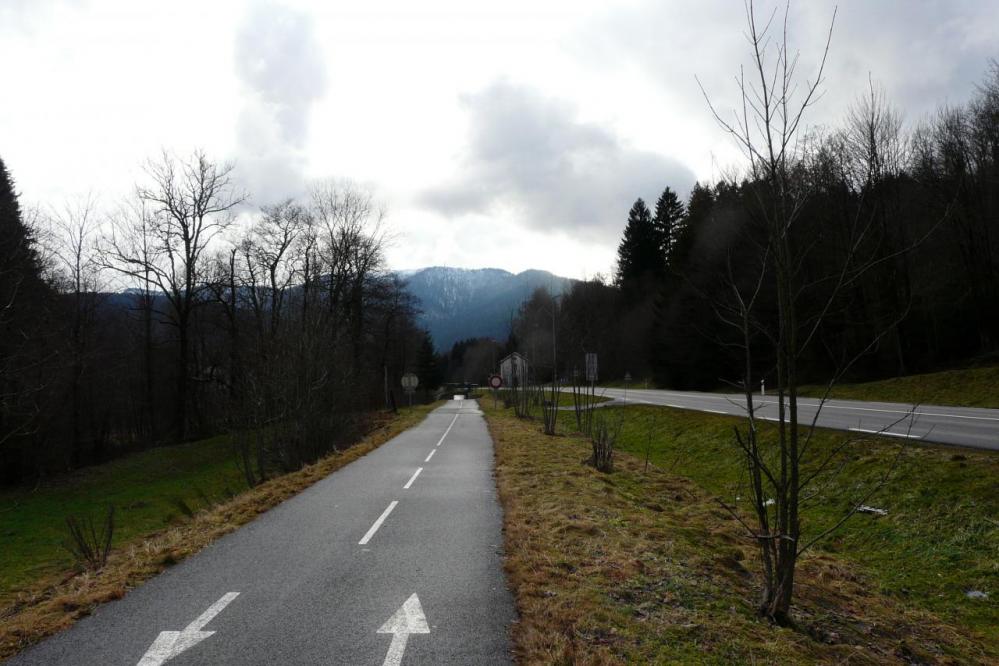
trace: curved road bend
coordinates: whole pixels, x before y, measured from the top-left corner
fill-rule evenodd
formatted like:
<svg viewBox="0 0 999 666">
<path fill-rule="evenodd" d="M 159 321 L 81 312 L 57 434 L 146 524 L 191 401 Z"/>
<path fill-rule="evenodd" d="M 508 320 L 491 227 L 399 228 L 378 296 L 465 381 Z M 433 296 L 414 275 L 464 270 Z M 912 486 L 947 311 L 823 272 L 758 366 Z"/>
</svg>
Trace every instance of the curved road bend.
<svg viewBox="0 0 999 666">
<path fill-rule="evenodd" d="M 999 450 L 999 409 L 993 409 L 918 405 L 913 412 L 913 406 L 901 403 L 869 402 L 846 400 L 826 400 L 819 413 L 817 425 L 826 428 L 857 432 L 878 433 L 889 436 L 983 449 Z M 603 388 L 597 387 L 597 394 L 630 403 L 658 405 L 715 413 L 743 416 L 747 413 L 742 395 L 686 391 L 682 392 L 661 390 Z M 754 397 L 758 417 L 768 420 L 777 420 L 777 403 L 774 397 L 760 397 L 757 393 Z M 810 423 L 819 407 L 820 400 L 799 398 L 799 421 Z"/>
<path fill-rule="evenodd" d="M 501 568 L 501 510 L 494 491 L 492 442 L 476 402 L 452 402 L 434 411 L 421 423 L 114 602 L 99 607 L 91 616 L 12 659 L 10 665 L 181 665 L 320 664 L 370 665 L 510 664 L 508 629 L 516 614 Z"/>
</svg>

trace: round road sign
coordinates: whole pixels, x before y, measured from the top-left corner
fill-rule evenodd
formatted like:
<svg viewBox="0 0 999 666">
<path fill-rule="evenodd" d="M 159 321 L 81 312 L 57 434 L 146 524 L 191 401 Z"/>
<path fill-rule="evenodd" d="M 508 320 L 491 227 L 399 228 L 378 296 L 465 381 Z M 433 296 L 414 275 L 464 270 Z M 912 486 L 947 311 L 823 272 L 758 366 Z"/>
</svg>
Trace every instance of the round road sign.
<svg viewBox="0 0 999 666">
<path fill-rule="evenodd" d="M 490 387 L 494 389 L 498 389 L 502 387 L 503 383 L 502 376 L 494 374 L 489 378 L 488 382 Z"/>
</svg>

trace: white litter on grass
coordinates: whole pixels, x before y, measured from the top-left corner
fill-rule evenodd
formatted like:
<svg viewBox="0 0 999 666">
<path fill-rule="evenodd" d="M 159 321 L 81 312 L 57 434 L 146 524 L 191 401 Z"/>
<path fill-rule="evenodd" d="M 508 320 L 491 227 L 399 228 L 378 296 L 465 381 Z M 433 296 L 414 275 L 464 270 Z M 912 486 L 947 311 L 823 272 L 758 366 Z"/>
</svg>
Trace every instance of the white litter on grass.
<svg viewBox="0 0 999 666">
<path fill-rule="evenodd" d="M 978 590 L 971 590 L 965 593 L 969 599 L 982 600 L 988 599 L 989 596 L 988 593 Z"/>
<path fill-rule="evenodd" d="M 763 504 L 765 506 L 770 506 L 775 504 L 776 503 L 774 499 L 770 498 L 766 499 Z"/>
<path fill-rule="evenodd" d="M 857 512 L 871 514 L 879 516 L 885 516 L 889 514 L 887 510 L 869 506 L 867 505 L 862 505 L 858 507 Z"/>
</svg>

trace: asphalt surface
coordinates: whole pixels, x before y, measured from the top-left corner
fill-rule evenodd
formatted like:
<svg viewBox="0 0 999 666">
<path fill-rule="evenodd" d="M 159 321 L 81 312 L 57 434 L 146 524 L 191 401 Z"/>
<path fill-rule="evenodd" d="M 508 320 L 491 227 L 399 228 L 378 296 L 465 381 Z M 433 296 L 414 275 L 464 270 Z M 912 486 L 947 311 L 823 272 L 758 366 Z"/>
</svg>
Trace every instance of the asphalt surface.
<svg viewBox="0 0 999 666">
<path fill-rule="evenodd" d="M 820 400 L 799 398 L 799 421 L 808 425 L 818 412 L 817 425 L 824 428 L 873 434 L 878 433 L 886 436 L 975 448 L 999 450 L 999 409 L 967 408 L 924 405 L 913 406 L 899 403 L 828 400 L 819 408 Z M 685 409 L 742 416 L 746 415 L 745 401 L 742 395 L 695 392 L 680 392 L 663 390 L 598 388 L 596 394 L 631 403 L 661 405 Z M 754 407 L 759 418 L 777 420 L 778 406 L 775 396 L 754 396 Z"/>
<path fill-rule="evenodd" d="M 501 510 L 494 491 L 492 442 L 476 402 L 451 402 L 433 412 L 421 423 L 114 602 L 99 607 L 89 618 L 12 659 L 11 664 L 155 665 L 350 664 L 507 664 L 511 662 L 508 629 L 516 614 L 501 568 Z M 375 531 L 371 528 L 393 502 L 398 502 Z"/>
</svg>

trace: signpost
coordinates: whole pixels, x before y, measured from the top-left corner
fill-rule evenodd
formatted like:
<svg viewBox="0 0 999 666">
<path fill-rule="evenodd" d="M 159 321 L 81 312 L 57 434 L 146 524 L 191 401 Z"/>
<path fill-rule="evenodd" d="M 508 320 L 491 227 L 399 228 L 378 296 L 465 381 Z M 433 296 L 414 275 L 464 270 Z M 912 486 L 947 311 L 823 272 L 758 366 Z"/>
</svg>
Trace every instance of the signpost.
<svg viewBox="0 0 999 666">
<path fill-rule="evenodd" d="M 593 383 L 598 382 L 598 358 L 596 353 L 586 353 L 585 357 L 586 371 L 586 381 Z"/>
<path fill-rule="evenodd" d="M 497 392 L 503 385 L 503 381 L 502 377 L 498 374 L 494 374 L 489 377 L 488 382 L 489 386 L 491 387 L 494 400 L 494 410 L 497 406 Z"/>
<path fill-rule="evenodd" d="M 627 402 L 627 394 L 628 388 L 632 380 L 631 373 L 626 371 L 624 376 L 625 388 L 624 400 Z"/>
<path fill-rule="evenodd" d="M 402 386 L 409 397 L 409 406 L 412 407 L 412 397 L 415 390 L 419 384 L 418 376 L 412 373 L 411 373 L 407 373 L 402 376 L 401 382 Z"/>
</svg>

